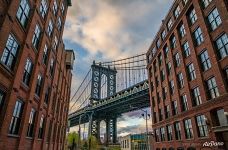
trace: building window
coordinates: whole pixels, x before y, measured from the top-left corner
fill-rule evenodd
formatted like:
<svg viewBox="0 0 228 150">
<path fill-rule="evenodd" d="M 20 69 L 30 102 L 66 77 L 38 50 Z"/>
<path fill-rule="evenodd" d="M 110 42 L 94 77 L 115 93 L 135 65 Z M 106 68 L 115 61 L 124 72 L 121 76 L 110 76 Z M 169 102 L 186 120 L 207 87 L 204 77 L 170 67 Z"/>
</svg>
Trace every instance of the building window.
<svg viewBox="0 0 228 150">
<path fill-rule="evenodd" d="M 165 100 L 167 96 L 167 88 L 165 87 L 163 87 L 162 90 L 163 99 Z"/>
<path fill-rule="evenodd" d="M 183 23 L 179 26 L 179 34 L 182 39 L 186 34 L 186 31 Z"/>
<path fill-rule="evenodd" d="M 41 139 L 43 138 L 44 122 L 44 115 L 42 115 L 40 121 L 38 134 L 38 138 Z"/>
<path fill-rule="evenodd" d="M 153 115 L 154 116 L 153 120 L 154 118 L 154 123 L 157 123 L 157 116 L 155 111 Z"/>
<path fill-rule="evenodd" d="M 155 77 L 156 85 L 157 88 L 159 85 L 159 81 L 158 77 Z"/>
<path fill-rule="evenodd" d="M 216 111 L 216 113 L 218 124 L 216 125 L 223 126 L 227 126 L 228 124 L 228 119 L 224 113 L 224 109 L 220 109 Z"/>
<path fill-rule="evenodd" d="M 11 119 L 10 125 L 9 128 L 9 134 L 18 135 L 20 127 L 21 119 L 23 111 L 23 107 L 24 103 L 20 100 L 17 100 L 14 108 L 13 115 Z"/>
<path fill-rule="evenodd" d="M 46 90 L 44 100 L 45 103 L 48 104 L 50 95 L 50 89 L 52 88 L 48 87 Z"/>
<path fill-rule="evenodd" d="M 166 30 L 163 30 L 161 34 L 162 40 L 164 40 L 166 36 Z"/>
<path fill-rule="evenodd" d="M 9 36 L 5 47 L 1 58 L 1 62 L 5 65 L 12 70 L 14 67 L 16 62 L 17 52 L 19 48 L 19 47 L 18 43 L 14 37 L 10 34 Z"/>
<path fill-rule="evenodd" d="M 184 81 L 183 74 L 182 73 L 178 73 L 177 76 L 178 80 L 178 84 L 179 88 L 183 88 L 184 86 Z"/>
<path fill-rule="evenodd" d="M 54 72 L 55 63 L 53 57 L 50 62 L 50 75 L 53 76 Z"/>
<path fill-rule="evenodd" d="M 58 6 L 56 0 L 54 0 L 53 7 L 53 11 L 54 15 L 56 15 L 58 10 Z"/>
<path fill-rule="evenodd" d="M 171 141 L 173 139 L 172 136 L 172 126 L 171 125 L 167 125 L 167 135 L 168 141 Z"/>
<path fill-rule="evenodd" d="M 165 128 L 163 127 L 160 128 L 161 137 L 161 141 L 165 141 Z"/>
<path fill-rule="evenodd" d="M 0 92 L 0 114 L 1 112 L 2 111 L 5 99 L 5 94 L 1 89 Z"/>
<path fill-rule="evenodd" d="M 163 120 L 163 116 L 162 109 L 159 109 L 159 121 L 162 121 Z"/>
<path fill-rule="evenodd" d="M 169 76 L 171 73 L 171 69 L 172 67 L 171 62 L 168 62 L 167 66 L 168 74 Z"/>
<path fill-rule="evenodd" d="M 32 43 L 35 48 L 38 49 L 39 39 L 40 41 L 41 31 L 39 25 L 36 25 L 34 33 L 32 40 Z"/>
<path fill-rule="evenodd" d="M 173 22 L 172 23 L 172 18 L 170 18 L 167 24 L 168 30 L 170 30 L 172 28 Z"/>
<path fill-rule="evenodd" d="M 196 106 L 202 104 L 201 95 L 200 94 L 199 87 L 195 87 L 197 88 L 192 89 L 192 94 L 193 106 Z"/>
<path fill-rule="evenodd" d="M 179 4 L 174 11 L 174 14 L 175 18 L 179 18 L 177 17 L 179 16 L 181 11 L 180 10 Z"/>
<path fill-rule="evenodd" d="M 161 43 L 160 39 L 159 38 L 156 42 L 156 47 L 159 48 Z"/>
<path fill-rule="evenodd" d="M 166 106 L 165 107 L 165 118 L 169 118 L 170 116 L 170 106 L 168 105 Z"/>
<path fill-rule="evenodd" d="M 161 53 L 160 53 L 158 57 L 159 62 L 159 66 L 161 66 L 163 61 Z"/>
<path fill-rule="evenodd" d="M 43 18 L 45 17 L 48 9 L 47 0 L 41 0 L 40 9 L 40 13 Z"/>
<path fill-rule="evenodd" d="M 194 8 L 190 10 L 188 17 L 191 24 L 192 25 L 196 22 L 197 18 L 196 12 Z"/>
<path fill-rule="evenodd" d="M 219 37 L 216 41 L 216 45 L 219 52 L 219 55 L 221 59 L 226 58 L 224 57 L 228 56 L 228 38 L 227 34 L 223 34 L 223 35 Z"/>
<path fill-rule="evenodd" d="M 212 9 L 212 12 L 208 15 L 207 19 L 208 17 L 208 21 L 210 25 L 210 27 L 212 31 L 216 29 L 222 22 L 217 9 L 216 7 L 213 11 Z"/>
<path fill-rule="evenodd" d="M 190 50 L 188 42 L 186 42 L 183 44 L 183 48 L 185 57 L 191 56 L 190 55 Z"/>
<path fill-rule="evenodd" d="M 210 94 L 210 98 L 212 99 L 218 97 L 220 95 L 218 89 L 216 82 L 215 77 L 213 77 L 208 80 L 207 81 L 207 87 Z"/>
<path fill-rule="evenodd" d="M 30 85 L 29 84 L 31 77 L 33 66 L 33 64 L 31 60 L 29 58 L 28 60 L 27 58 L 26 63 L 24 68 L 23 81 L 26 85 Z"/>
<path fill-rule="evenodd" d="M 53 49 L 56 50 L 57 49 L 58 41 L 57 37 L 55 36 L 53 45 Z"/>
<path fill-rule="evenodd" d="M 204 137 L 208 136 L 208 128 L 206 124 L 206 119 L 204 115 L 200 115 L 196 117 L 197 124 L 198 128 L 199 137 Z"/>
<path fill-rule="evenodd" d="M 183 1 L 185 5 L 188 1 L 189 0 L 183 0 Z"/>
<path fill-rule="evenodd" d="M 169 83 L 170 89 L 171 94 L 173 95 L 175 90 L 174 81 L 172 79 Z"/>
<path fill-rule="evenodd" d="M 212 1 L 213 0 L 202 0 L 202 2 L 205 9 Z"/>
<path fill-rule="evenodd" d="M 153 68 L 155 73 L 157 70 L 157 64 L 156 59 L 153 63 Z"/>
<path fill-rule="evenodd" d="M 176 48 L 176 39 L 174 35 L 172 35 L 170 39 L 170 45 L 172 49 Z"/>
<path fill-rule="evenodd" d="M 179 53 L 176 53 L 174 57 L 175 57 L 175 61 L 176 67 L 179 67 L 181 63 Z"/>
<path fill-rule="evenodd" d="M 21 0 L 18 10 L 16 15 L 18 20 L 19 20 L 22 26 L 25 27 L 26 27 L 27 23 L 28 23 L 30 8 L 28 0 Z"/>
<path fill-rule="evenodd" d="M 165 47 L 163 49 L 165 58 L 169 57 L 168 56 L 169 48 L 166 44 Z"/>
<path fill-rule="evenodd" d="M 201 28 L 199 26 L 194 32 L 194 37 L 195 43 L 198 47 L 204 40 Z"/>
<path fill-rule="evenodd" d="M 155 132 L 155 141 L 158 142 L 160 141 L 160 133 L 159 129 L 156 129 Z"/>
<path fill-rule="evenodd" d="M 188 106 L 187 97 L 186 95 L 182 95 L 181 97 L 182 111 L 187 111 L 188 110 Z"/>
<path fill-rule="evenodd" d="M 185 133 L 186 139 L 190 139 L 193 138 L 193 131 L 192 126 L 191 119 L 187 119 L 185 120 L 184 121 Z"/>
<path fill-rule="evenodd" d="M 163 82 L 165 79 L 165 72 L 163 68 L 160 73 L 161 78 L 161 82 Z"/>
<path fill-rule="evenodd" d="M 203 71 L 205 71 L 211 68 L 211 64 L 207 50 L 204 50 L 200 55 L 200 59 Z"/>
<path fill-rule="evenodd" d="M 190 63 L 187 67 L 189 80 L 192 81 L 192 80 L 196 79 L 196 75 L 193 63 Z"/>
<path fill-rule="evenodd" d="M 42 62 L 45 64 L 47 64 L 48 54 L 48 49 L 46 45 L 47 44 L 45 44 L 43 52 Z"/>
<path fill-rule="evenodd" d="M 178 107 L 176 99 L 175 101 L 172 101 L 173 113 L 173 115 L 177 115 L 178 113 Z"/>
<path fill-rule="evenodd" d="M 62 24 L 61 18 L 59 17 L 58 16 L 58 21 L 57 26 L 59 30 L 61 30 Z"/>
<path fill-rule="evenodd" d="M 43 78 L 41 74 L 39 74 L 37 78 L 37 82 L 35 92 L 37 96 L 40 96 L 41 92 L 41 90 L 43 82 Z"/>
<path fill-rule="evenodd" d="M 180 122 L 175 122 L 174 124 L 175 134 L 176 140 L 181 140 L 181 129 Z"/>
<path fill-rule="evenodd" d="M 226 67 L 225 68 L 223 72 L 224 72 L 224 75 L 228 86 L 228 66 Z"/>
<path fill-rule="evenodd" d="M 30 114 L 28 127 L 27 134 L 28 137 L 32 137 L 33 136 L 34 124 L 35 120 L 35 116 L 36 112 L 35 109 L 32 108 Z"/>
<path fill-rule="evenodd" d="M 53 25 L 52 20 L 49 20 L 49 22 L 47 30 L 48 35 L 51 36 L 53 32 Z"/>
<path fill-rule="evenodd" d="M 65 8 L 64 2 L 62 2 L 61 6 L 61 10 L 62 14 L 64 14 Z"/>
</svg>

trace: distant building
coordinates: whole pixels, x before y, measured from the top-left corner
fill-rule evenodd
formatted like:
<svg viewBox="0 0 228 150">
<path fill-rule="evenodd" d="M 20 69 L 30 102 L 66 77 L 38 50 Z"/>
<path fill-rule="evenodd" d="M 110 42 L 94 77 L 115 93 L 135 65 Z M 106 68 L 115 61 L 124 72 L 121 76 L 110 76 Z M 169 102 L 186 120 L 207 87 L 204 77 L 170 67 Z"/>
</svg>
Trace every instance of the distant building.
<svg viewBox="0 0 228 150">
<path fill-rule="evenodd" d="M 152 44 L 147 53 L 148 63 L 148 69 L 150 89 L 150 96 L 152 111 L 153 121 L 152 125 L 154 132 L 153 146 L 154 150 L 171 150 L 176 149 L 180 150 L 211 149 L 228 149 L 228 70 L 228 4 L 227 0 L 175 0 L 166 17 L 163 21 L 161 26 Z M 215 142 L 210 148 L 204 143 Z"/>
<path fill-rule="evenodd" d="M 72 75 L 71 70 L 73 66 L 74 54 L 72 50 L 66 50 L 62 38 L 68 6 L 72 5 L 70 0 L 3 0 L 0 3 L 0 150 L 42 150 L 57 150 L 64 149 L 70 96 Z"/>
<path fill-rule="evenodd" d="M 147 150 L 147 144 L 146 135 L 145 133 L 143 134 L 131 134 L 121 137 L 119 137 L 119 141 L 121 149 L 122 150 Z"/>
</svg>

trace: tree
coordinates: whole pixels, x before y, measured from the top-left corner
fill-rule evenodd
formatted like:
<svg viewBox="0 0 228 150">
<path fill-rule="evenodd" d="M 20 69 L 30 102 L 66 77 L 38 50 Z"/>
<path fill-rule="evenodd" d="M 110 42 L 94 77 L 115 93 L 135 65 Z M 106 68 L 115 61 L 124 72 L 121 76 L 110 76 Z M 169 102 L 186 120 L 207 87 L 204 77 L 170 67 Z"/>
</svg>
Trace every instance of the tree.
<svg viewBox="0 0 228 150">
<path fill-rule="evenodd" d="M 98 141 L 96 137 L 92 136 L 91 135 L 88 139 L 89 147 L 90 150 L 93 150 L 98 149 Z"/>
<path fill-rule="evenodd" d="M 71 150 L 75 150 L 78 144 L 77 144 L 79 139 L 79 135 L 75 132 L 71 132 L 73 133 L 69 133 L 67 137 L 68 146 Z"/>
</svg>

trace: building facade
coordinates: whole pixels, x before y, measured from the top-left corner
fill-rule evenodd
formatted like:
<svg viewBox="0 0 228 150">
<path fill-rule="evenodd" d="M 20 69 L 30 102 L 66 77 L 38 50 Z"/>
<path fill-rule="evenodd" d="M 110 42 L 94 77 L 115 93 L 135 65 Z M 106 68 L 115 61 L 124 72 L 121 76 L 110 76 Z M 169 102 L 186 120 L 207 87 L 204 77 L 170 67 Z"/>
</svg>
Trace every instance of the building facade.
<svg viewBox="0 0 228 150">
<path fill-rule="evenodd" d="M 64 148 L 67 124 L 68 109 L 70 94 L 72 74 L 71 72 L 74 55 L 72 50 L 65 50 L 62 37 L 67 10 L 71 4 L 71 0 L 39 0 L 35 1 L 29 0 L 1 0 L 0 3 L 0 150 L 42 150 L 40 149 L 56 150 Z"/>
<path fill-rule="evenodd" d="M 130 134 L 125 136 L 119 137 L 119 141 L 121 149 L 122 150 L 145 150 L 149 149 L 147 147 L 147 141 L 146 137 L 147 138 L 145 133 L 141 133 L 143 134 Z"/>
<path fill-rule="evenodd" d="M 165 19 L 164 19 L 158 32 L 147 53 L 150 90 L 150 96 L 153 121 L 152 127 L 154 132 L 153 145 L 154 150 L 177 150 L 228 149 L 228 56 L 228 0 L 175 0 Z"/>
</svg>

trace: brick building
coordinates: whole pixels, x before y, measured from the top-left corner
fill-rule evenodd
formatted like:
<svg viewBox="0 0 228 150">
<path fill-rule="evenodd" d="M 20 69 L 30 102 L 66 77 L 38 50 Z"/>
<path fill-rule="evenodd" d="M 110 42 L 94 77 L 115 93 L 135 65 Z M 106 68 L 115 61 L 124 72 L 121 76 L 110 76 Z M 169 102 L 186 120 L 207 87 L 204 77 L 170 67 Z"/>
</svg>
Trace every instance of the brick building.
<svg viewBox="0 0 228 150">
<path fill-rule="evenodd" d="M 71 72 L 74 55 L 72 50 L 65 50 L 62 37 L 67 10 L 71 4 L 71 0 L 39 0 L 35 1 L 29 0 L 1 0 L 0 3 L 0 150 L 12 150 L 21 149 L 19 150 L 45 149 L 52 150 L 63 149 L 65 141 L 67 123 L 68 109 L 70 94 L 72 74 Z"/>
<path fill-rule="evenodd" d="M 154 150 L 171 150 L 176 149 L 180 150 L 207 149 L 228 149 L 228 58 L 228 0 L 175 0 L 167 15 L 163 21 L 159 30 L 147 53 L 150 90 L 150 96 L 153 119 L 153 126 L 154 133 L 153 144 Z M 214 145 L 210 148 L 205 146 L 212 141 L 219 142 L 220 147 Z M 203 146 L 206 141 L 207 143 Z"/>
</svg>

